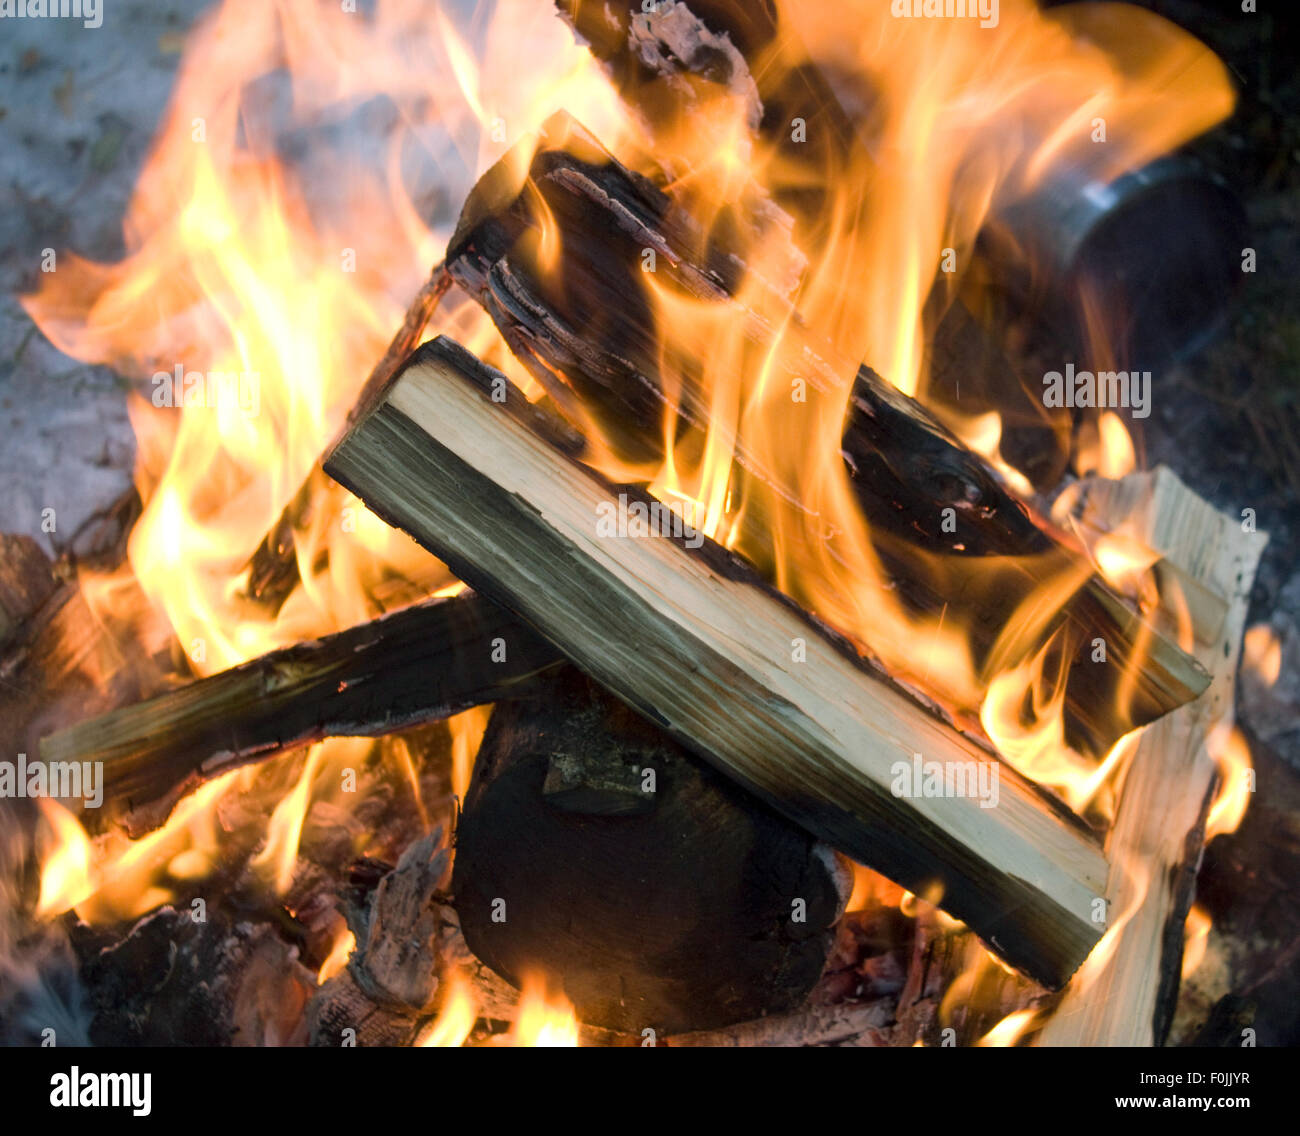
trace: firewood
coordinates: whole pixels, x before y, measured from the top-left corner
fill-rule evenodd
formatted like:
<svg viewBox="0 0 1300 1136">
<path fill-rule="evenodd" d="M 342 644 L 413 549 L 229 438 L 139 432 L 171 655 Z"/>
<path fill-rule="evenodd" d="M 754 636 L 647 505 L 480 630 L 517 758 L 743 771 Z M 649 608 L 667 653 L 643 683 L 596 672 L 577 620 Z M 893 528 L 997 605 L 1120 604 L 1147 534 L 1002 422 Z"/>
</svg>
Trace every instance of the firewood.
<svg viewBox="0 0 1300 1136">
<path fill-rule="evenodd" d="M 983 936 L 1006 960 L 1053 988 L 1063 984 L 1100 937 L 1089 913 L 1106 868 L 1091 834 L 1057 802 L 1019 776 L 862 658 L 849 643 L 765 584 L 740 558 L 703 539 L 612 539 L 598 535 L 598 519 L 619 509 L 614 488 L 574 457 L 575 436 L 459 346 L 441 337 L 420 348 L 377 405 L 337 443 L 325 469 L 391 524 L 404 529 L 480 592 L 518 613 L 590 676 L 797 824 L 919 894 L 941 887 L 944 907 Z M 931 781 L 935 793 L 955 793 L 958 772 L 999 786 L 997 808 L 967 785 L 963 796 L 927 796 L 903 783 L 921 759 L 948 782 Z M 629 487 L 621 503 L 650 503 Z"/>
<path fill-rule="evenodd" d="M 469 197 L 447 252 L 448 271 L 486 309 L 515 353 L 565 412 L 593 416 L 622 457 L 640 462 L 662 456 L 663 416 L 672 412 L 698 431 L 710 420 L 705 382 L 711 344 L 702 341 L 682 391 L 670 394 L 660 373 L 661 348 L 643 287 L 642 250 L 655 250 L 657 286 L 733 308 L 735 320 L 759 346 L 771 341 L 770 322 L 731 298 L 746 267 L 737 255 L 697 229 L 692 219 L 650 181 L 620 165 L 579 123 L 559 113 L 541 131 L 524 191 L 517 171 L 526 155 L 512 155 L 484 175 Z M 1064 711 L 1068 743 L 1100 757 L 1126 732 L 1190 700 L 1204 689 L 1209 677 L 1196 661 L 1150 627 L 1093 572 L 1079 543 L 1006 492 L 996 474 L 917 403 L 863 366 L 854 381 L 842 438 L 842 453 L 881 561 L 901 599 L 916 613 L 968 628 L 977 667 L 1007 647 L 1002 635 L 1021 602 L 1075 572 L 1081 584 L 1036 637 L 1028 635 L 1002 667 L 1034 654 L 1055 633 L 1069 662 Z M 839 375 L 852 372 L 792 314 L 774 372 L 806 379 L 809 400 L 832 398 L 844 387 Z M 974 592 L 917 567 L 924 555 L 1007 558 L 1006 586 Z M 743 476 L 767 483 L 782 500 L 798 503 L 798 488 L 781 482 L 741 440 L 735 456 Z M 563 252 L 556 265 L 541 267 L 538 236 L 545 226 Z M 762 511 L 753 508 L 742 520 L 750 546 L 764 546 Z M 1134 676 L 1126 711 L 1118 693 L 1126 675 Z M 1106 645 L 1106 662 L 1093 661 L 1099 637 Z"/>
<path fill-rule="evenodd" d="M 136 833 L 160 824 L 175 802 L 202 782 L 239 765 L 325 736 L 377 736 L 421 722 L 438 719 L 506 695 L 559 661 L 558 653 L 518 620 L 473 594 L 427 601 L 322 639 L 285 648 L 146 701 L 77 723 L 41 740 L 40 753 L 45 761 L 98 761 L 104 763 L 104 819 L 115 817 Z"/>
<path fill-rule="evenodd" d="M 1216 764 L 1205 744 L 1208 732 L 1232 723 L 1234 682 L 1252 582 L 1268 536 L 1243 530 L 1239 520 L 1220 513 L 1181 482 L 1168 468 L 1111 481 L 1098 480 L 1082 484 L 1078 507 L 1083 524 L 1101 531 L 1120 527 L 1164 556 L 1179 572 L 1228 602 L 1226 619 L 1213 605 L 1199 607 L 1216 631 L 1193 625 L 1197 653 L 1214 675 L 1210 688 L 1198 700 L 1145 729 L 1129 761 L 1107 847 L 1112 869 L 1106 892 L 1110 920 L 1128 919 L 1115 931 L 1115 944 L 1084 987 L 1069 990 L 1036 1041 L 1042 1045 L 1161 1045 L 1172 1019 L 1180 975 L 1184 928 L 1203 847 L 1206 812 L 1216 784 Z"/>
<path fill-rule="evenodd" d="M 170 627 L 151 613 L 147 599 L 133 581 L 116 595 L 121 610 L 111 620 L 94 611 L 63 561 L 52 578 L 53 586 L 37 609 L 14 628 L 0 653 L 0 730 L 14 753 L 24 752 L 34 761 L 43 736 L 76 717 L 105 713 L 153 694 L 160 688 L 172 641 Z"/>
<path fill-rule="evenodd" d="M 32 538 L 20 535 L 0 534 L 0 648 L 13 636 L 24 621 L 33 615 L 58 586 L 53 565 Z"/>
<path fill-rule="evenodd" d="M 701 81 L 746 94 L 752 85 L 750 117 L 766 145 L 777 151 L 781 168 L 790 171 L 776 203 L 795 217 L 800 244 L 815 256 L 822 251 L 830 229 L 828 199 L 858 140 L 856 127 L 833 88 L 797 42 L 798 32 L 778 25 L 775 6 L 732 0 L 694 0 L 656 5 L 652 11 L 593 0 L 556 0 L 557 7 L 608 71 L 624 102 L 637 111 L 652 135 L 689 119 L 695 88 Z M 800 119 L 805 127 L 797 136 L 791 125 Z"/>
<path fill-rule="evenodd" d="M 478 958 L 519 987 L 531 972 L 545 976 L 549 988 L 563 990 L 585 1023 L 636 1034 L 647 1028 L 675 1033 L 723 1026 L 797 1008 L 821 975 L 852 880 L 830 849 L 689 754 L 664 733 L 569 667 L 537 695 L 497 705 L 482 743 L 457 831 L 452 889 L 466 943 Z"/>
</svg>

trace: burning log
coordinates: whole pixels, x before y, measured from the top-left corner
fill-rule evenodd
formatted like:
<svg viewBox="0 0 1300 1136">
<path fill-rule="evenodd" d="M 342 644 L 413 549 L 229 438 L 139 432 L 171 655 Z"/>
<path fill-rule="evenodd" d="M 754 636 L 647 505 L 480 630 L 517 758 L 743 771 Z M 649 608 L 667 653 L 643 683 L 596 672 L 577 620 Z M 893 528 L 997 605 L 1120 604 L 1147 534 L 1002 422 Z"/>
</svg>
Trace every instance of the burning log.
<svg viewBox="0 0 1300 1136">
<path fill-rule="evenodd" d="M 282 649 L 162 695 L 71 726 L 42 739 L 40 751 L 45 761 L 103 761 L 106 817 L 117 813 L 135 833 L 160 825 L 175 802 L 202 782 L 243 763 L 332 735 L 378 736 L 515 693 L 560 660 L 554 649 L 507 612 L 471 593 L 424 602 L 328 637 Z"/>
<path fill-rule="evenodd" d="M 621 166 L 579 123 L 559 113 L 544 126 L 525 189 L 519 183 L 520 156 L 511 154 L 481 179 L 468 200 L 447 254 L 448 272 L 485 307 L 514 352 L 569 415 L 591 414 L 621 453 L 636 461 L 660 456 L 665 413 L 702 432 L 709 426 L 706 366 L 710 344 L 701 341 L 682 391 L 673 392 L 661 371 L 663 352 L 643 281 L 644 251 L 655 254 L 657 286 L 729 307 L 759 348 L 772 340 L 771 321 L 733 298 L 748 270 L 738 255 L 719 244 L 649 181 Z M 1096 755 L 1104 754 L 1122 734 L 1196 697 L 1210 680 L 1198 663 L 1150 627 L 1093 573 L 1081 546 L 1009 494 L 984 460 L 961 444 L 922 407 L 863 366 L 854 380 L 841 446 L 858 500 L 892 584 L 911 610 L 936 620 L 944 616 L 967 625 L 977 666 L 1009 650 L 1003 634 L 1023 601 L 1075 574 L 1079 583 L 1040 636 L 1026 635 L 1001 665 L 1020 662 L 1058 631 L 1069 666 L 1064 709 L 1068 743 Z M 791 312 L 775 371 L 806 381 L 810 398 L 835 396 L 846 368 Z M 923 555 L 1009 558 L 1007 586 L 973 597 L 918 567 Z M 776 475 L 740 442 L 736 457 L 744 475 L 769 485 L 782 500 L 798 501 L 797 488 L 774 481 Z M 542 244 L 563 249 L 557 265 L 542 265 Z M 1131 700 L 1117 697 L 1125 676 L 1134 684 Z M 1104 641 L 1106 663 L 1095 662 L 1097 639 Z M 760 527 L 761 517 L 747 516 L 741 523 Z"/>
<path fill-rule="evenodd" d="M 325 469 L 391 523 L 405 529 L 481 592 L 517 612 L 602 685 L 808 831 L 918 893 L 941 887 L 944 906 L 986 939 L 1007 960 L 1053 988 L 1063 984 L 1100 937 L 1090 913 L 1105 863 L 1089 832 L 1070 814 L 863 660 L 848 643 L 772 589 L 738 558 L 705 541 L 693 550 L 671 539 L 602 539 L 596 521 L 616 508 L 611 486 L 572 456 L 580 440 L 463 349 L 441 337 L 420 348 L 380 401 L 335 445 Z M 932 789 L 902 784 L 921 758 Z M 979 790 L 998 785 L 997 807 Z"/>
<path fill-rule="evenodd" d="M 53 566 L 37 544 L 30 537 L 0 533 L 0 647 L 9 641 L 23 624 L 53 593 L 58 585 Z"/>
<path fill-rule="evenodd" d="M 119 610 L 109 620 L 92 608 L 69 561 L 51 564 L 27 538 L 4 537 L 6 561 L 0 576 L 0 601 L 8 621 L 0 654 L 0 684 L 6 695 L 0 702 L 0 729 L 14 751 L 36 755 L 42 736 L 78 715 L 102 713 L 157 692 L 171 643 L 170 627 L 151 616 L 145 596 L 133 583 L 117 595 Z"/>
<path fill-rule="evenodd" d="M 1138 740 L 1125 777 L 1107 847 L 1112 867 L 1106 893 L 1112 921 L 1128 912 L 1111 953 L 1086 986 L 1068 992 L 1038 1038 L 1038 1045 L 1162 1045 L 1171 1022 L 1178 991 L 1186 921 L 1205 838 L 1207 812 L 1217 783 L 1216 762 L 1206 738 L 1231 726 L 1235 674 L 1256 566 L 1268 540 L 1265 534 L 1243 532 L 1239 521 L 1214 509 L 1164 467 L 1117 481 L 1084 482 L 1077 505 L 1083 523 L 1101 532 L 1120 527 L 1165 556 L 1167 578 L 1174 575 L 1228 602 L 1227 614 L 1211 602 L 1185 606 L 1199 656 L 1215 677 L 1202 697 L 1147 728 Z"/>
<path fill-rule="evenodd" d="M 191 910 L 164 906 L 141 918 L 117 944 L 106 944 L 102 935 L 84 928 L 74 933 L 85 983 L 90 1044 L 98 1046 L 297 1046 L 307 1042 L 304 1013 L 315 986 L 312 976 L 269 924 L 233 918 L 214 906 L 207 919 L 196 921 Z"/>
<path fill-rule="evenodd" d="M 828 848 L 681 749 L 667 735 L 571 669 L 537 696 L 497 705 L 481 747 L 458 829 L 452 888 L 466 943 L 478 958 L 519 987 L 530 973 L 542 972 L 551 988 L 563 989 L 584 1022 L 637 1035 L 646 1027 L 674 1033 L 721 1026 L 799 1007 L 823 971 L 852 878 Z"/>
</svg>

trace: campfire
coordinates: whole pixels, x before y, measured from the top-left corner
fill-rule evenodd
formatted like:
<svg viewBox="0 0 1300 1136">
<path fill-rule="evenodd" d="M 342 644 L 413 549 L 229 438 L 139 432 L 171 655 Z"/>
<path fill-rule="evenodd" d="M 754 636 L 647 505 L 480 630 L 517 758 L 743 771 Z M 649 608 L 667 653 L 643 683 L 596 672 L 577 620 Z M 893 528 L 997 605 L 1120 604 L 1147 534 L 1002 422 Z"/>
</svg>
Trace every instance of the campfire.
<svg viewBox="0 0 1300 1136">
<path fill-rule="evenodd" d="M 1234 724 L 1234 681 L 1264 532 L 1204 501 L 1165 466 L 1139 471 L 1133 429 L 1152 409 L 1152 364 L 1210 331 L 1241 276 L 1244 219 L 1229 192 L 1175 151 L 1232 112 L 1229 72 L 1208 48 L 1164 18 L 1128 5 L 647 2 L 500 0 L 469 17 L 426 2 L 237 4 L 228 0 L 196 25 L 125 221 L 126 256 L 112 265 L 62 257 L 23 305 L 52 345 L 130 379 L 136 486 L 109 515 L 100 554 L 52 563 L 27 536 L 8 535 L 0 575 L 0 715 L 12 744 L 3 858 L 5 996 L 23 1030 L 67 1044 L 472 1045 L 1162 1045 L 1210 924 L 1194 900 L 1202 848 L 1242 822 L 1254 785 L 1248 746 Z"/>
</svg>

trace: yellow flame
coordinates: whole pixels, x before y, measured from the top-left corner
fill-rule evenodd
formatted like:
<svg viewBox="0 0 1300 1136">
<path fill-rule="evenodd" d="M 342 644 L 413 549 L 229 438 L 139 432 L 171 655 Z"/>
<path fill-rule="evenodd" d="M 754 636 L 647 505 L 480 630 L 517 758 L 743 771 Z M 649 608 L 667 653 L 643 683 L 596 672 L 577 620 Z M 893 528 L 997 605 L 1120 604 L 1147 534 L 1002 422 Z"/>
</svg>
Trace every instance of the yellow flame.
<svg viewBox="0 0 1300 1136">
<path fill-rule="evenodd" d="M 355 934 L 343 924 L 332 945 L 330 952 L 322 963 L 317 976 L 318 985 L 323 984 L 344 968 L 356 944 Z"/>
<path fill-rule="evenodd" d="M 451 777 L 453 794 L 463 802 L 468 791 L 475 758 L 483 738 L 491 712 L 490 707 L 475 707 L 446 719 L 452 738 L 452 770 Z"/>
<path fill-rule="evenodd" d="M 251 861 L 254 867 L 270 878 L 277 894 L 284 895 L 292 885 L 301 831 L 311 800 L 312 787 L 324 748 L 323 744 L 316 744 L 309 749 L 301 774 L 295 786 L 276 806 L 269 821 L 266 842 L 263 850 Z"/>
<path fill-rule="evenodd" d="M 1012 1047 L 1024 1036 L 1035 1023 L 1038 1013 L 1033 1010 L 1027 1009 L 1013 1012 L 1007 1016 L 985 1034 L 976 1044 L 980 1047 Z"/>
<path fill-rule="evenodd" d="M 40 891 L 36 913 L 38 917 L 46 917 L 63 912 L 85 901 L 95 890 L 91 872 L 92 851 L 90 841 L 79 822 L 64 806 L 49 798 L 41 798 L 38 803 L 52 834 L 54 848 L 43 857 Z"/>
<path fill-rule="evenodd" d="M 471 987 L 467 979 L 457 971 L 447 976 L 448 989 L 441 1008 L 435 1020 L 422 1031 L 414 1044 L 418 1047 L 460 1047 L 464 1045 L 472 1030 L 477 1017 L 477 1008 Z"/>
<path fill-rule="evenodd" d="M 173 890 L 156 882 L 179 860 L 187 879 L 208 872 L 221 844 L 213 807 L 245 771 L 235 770 L 204 784 L 178 804 L 164 826 L 133 842 L 115 830 L 92 842 L 78 820 L 58 803 L 42 800 L 41 805 L 53 837 L 42 859 L 42 880 L 37 913 L 46 918 L 73 909 L 87 923 L 134 918 L 173 899 Z"/>
<path fill-rule="evenodd" d="M 1206 741 L 1207 750 L 1218 766 L 1221 783 L 1207 818 L 1205 838 L 1207 842 L 1218 835 L 1234 832 L 1239 826 L 1247 810 L 1254 788 L 1254 772 L 1249 747 L 1243 734 L 1235 725 L 1221 724 L 1212 730 Z"/>
<path fill-rule="evenodd" d="M 549 992 L 545 981 L 536 977 L 526 978 L 522 985 L 517 1017 L 511 1036 L 511 1044 L 518 1047 L 578 1047 L 578 1022 L 571 1003 L 561 994 Z"/>
<path fill-rule="evenodd" d="M 1204 960 L 1208 944 L 1208 938 L 1212 922 L 1207 912 L 1200 906 L 1194 904 L 1189 911 L 1184 930 L 1184 947 L 1181 971 L 1181 977 L 1184 981 L 1193 975 Z"/>
</svg>

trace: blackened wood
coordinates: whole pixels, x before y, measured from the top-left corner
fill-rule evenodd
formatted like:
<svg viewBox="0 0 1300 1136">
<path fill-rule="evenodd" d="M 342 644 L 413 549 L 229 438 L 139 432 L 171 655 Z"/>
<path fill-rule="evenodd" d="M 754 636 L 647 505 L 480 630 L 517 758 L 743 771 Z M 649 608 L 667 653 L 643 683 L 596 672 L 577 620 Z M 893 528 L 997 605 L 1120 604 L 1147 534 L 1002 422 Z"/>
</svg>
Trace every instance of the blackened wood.
<svg viewBox="0 0 1300 1136">
<path fill-rule="evenodd" d="M 731 299 L 747 269 L 740 257 L 710 238 L 650 180 L 620 165 L 581 124 L 559 113 L 544 126 L 529 168 L 529 189 L 521 192 L 518 154 L 489 171 L 471 193 L 447 253 L 448 271 L 484 307 L 516 354 L 566 413 L 591 415 L 622 457 L 643 462 L 663 456 L 661 420 L 671 410 L 688 429 L 703 430 L 708 422 L 709 344 L 702 341 L 692 359 L 678 360 L 685 372 L 681 390 L 670 394 L 661 375 L 662 346 L 643 283 L 643 250 L 656 250 L 656 287 L 732 307 L 758 352 L 773 334 L 769 321 Z M 924 408 L 863 366 L 853 384 L 842 440 L 843 455 L 879 555 L 901 598 L 914 612 L 968 626 L 976 665 L 984 665 L 1022 600 L 1074 571 L 1081 584 L 1036 640 L 1027 638 L 1018 656 L 999 660 L 999 669 L 1033 653 L 1054 633 L 1069 662 L 1064 713 L 1069 743 L 1102 756 L 1121 735 L 1194 698 L 1209 681 L 1205 670 L 1172 642 L 1147 628 L 1142 619 L 1094 575 L 1079 544 L 1011 496 L 984 460 L 960 443 Z M 806 379 L 809 399 L 837 397 L 844 365 L 792 315 L 782 335 L 782 357 L 773 370 Z M 959 573 L 924 573 L 917 551 L 959 557 L 1007 557 L 1005 588 L 962 594 Z M 741 440 L 736 452 L 739 467 L 798 508 L 798 490 L 782 482 Z M 557 263 L 543 269 L 538 261 L 543 226 L 562 251 Z M 749 513 L 747 551 L 764 544 L 761 511 Z M 1127 713 L 1118 697 L 1122 677 L 1138 668 Z M 1093 662 L 1096 638 L 1106 641 L 1107 662 Z"/>
<path fill-rule="evenodd" d="M 336 444 L 324 467 L 388 522 L 404 529 L 480 592 L 519 613 L 600 684 L 796 823 L 919 894 L 939 884 L 946 909 L 971 926 L 1008 960 L 1050 986 L 1062 985 L 1100 936 L 1089 914 L 1106 866 L 1091 833 L 1062 806 L 954 729 L 936 708 L 909 694 L 856 653 L 849 643 L 767 585 L 742 560 L 709 542 L 602 537 L 597 521 L 616 506 L 615 488 L 556 444 L 546 410 L 529 404 L 505 377 L 441 337 L 420 348 L 377 406 Z M 920 753 L 945 771 L 999 778 L 999 803 L 986 808 L 973 788 L 941 797 L 897 787 L 898 767 Z"/>
<path fill-rule="evenodd" d="M 830 849 L 685 751 L 665 734 L 569 667 L 544 695 L 497 705 L 480 749 L 457 833 L 452 891 L 466 941 L 473 953 L 517 986 L 534 971 L 565 992 L 584 1022 L 636 1034 L 646 1028 L 674 1032 L 718 1027 L 798 1007 L 823 971 L 849 882 Z M 545 786 L 558 758 L 563 759 L 572 783 L 587 777 L 589 793 L 558 802 Z M 644 807 L 610 812 L 623 796 L 640 797 Z"/>
<path fill-rule="evenodd" d="M 59 583 L 50 560 L 29 536 L 0 534 L 0 647 L 9 640 L 23 623 L 53 594 Z"/>
<path fill-rule="evenodd" d="M 376 736 L 492 701 L 520 688 L 560 660 L 557 653 L 519 620 L 478 596 L 470 594 L 427 601 L 322 639 L 283 649 L 143 702 L 70 726 L 41 740 L 40 753 L 45 760 L 103 761 L 105 801 L 100 817 L 115 816 L 136 831 L 160 824 L 174 802 L 204 781 L 237 766 L 327 736 Z"/>
<path fill-rule="evenodd" d="M 809 60 L 790 27 L 781 27 L 773 0 L 696 0 L 658 5 L 648 13 L 636 5 L 609 4 L 602 0 L 556 0 L 556 5 L 608 71 L 623 100 L 638 111 L 653 136 L 689 120 L 692 84 L 701 81 L 738 91 L 751 81 L 759 101 L 752 126 L 779 155 L 780 168 L 789 172 L 776 194 L 777 204 L 795 217 L 799 242 L 811 255 L 820 255 L 833 231 L 829 202 L 860 143 L 853 120 L 819 68 Z M 857 91 L 860 100 L 871 101 L 871 91 Z M 803 122 L 802 132 L 794 129 L 797 119 Z"/>
</svg>

